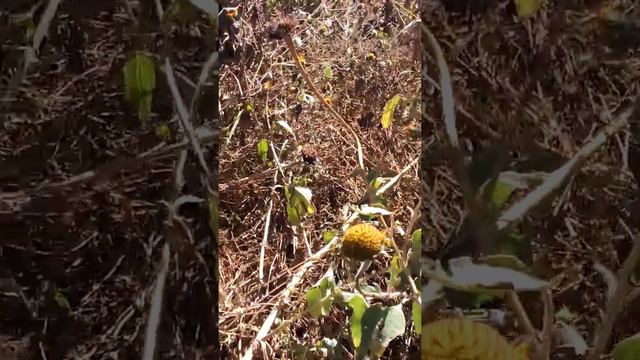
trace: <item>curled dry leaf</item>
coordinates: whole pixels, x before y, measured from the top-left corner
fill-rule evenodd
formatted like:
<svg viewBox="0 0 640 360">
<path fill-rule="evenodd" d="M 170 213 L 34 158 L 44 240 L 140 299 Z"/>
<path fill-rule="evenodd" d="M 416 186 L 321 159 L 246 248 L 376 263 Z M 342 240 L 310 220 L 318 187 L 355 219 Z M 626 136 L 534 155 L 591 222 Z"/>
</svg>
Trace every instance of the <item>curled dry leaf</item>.
<svg viewBox="0 0 640 360">
<path fill-rule="evenodd" d="M 449 266 L 450 274 L 447 279 L 451 281 L 451 285 L 457 286 L 463 289 L 472 289 L 476 288 L 483 289 L 508 290 L 525 291 L 536 291 L 546 286 L 546 282 L 533 277 L 523 272 L 504 267 L 500 267 L 474 263 L 470 257 L 463 257 L 449 260 Z"/>
<path fill-rule="evenodd" d="M 572 348 L 575 354 L 581 356 L 585 354 L 588 350 L 588 346 L 585 340 L 579 332 L 572 326 L 562 323 L 560 323 L 558 327 L 555 329 L 554 336 L 559 347 Z"/>
</svg>

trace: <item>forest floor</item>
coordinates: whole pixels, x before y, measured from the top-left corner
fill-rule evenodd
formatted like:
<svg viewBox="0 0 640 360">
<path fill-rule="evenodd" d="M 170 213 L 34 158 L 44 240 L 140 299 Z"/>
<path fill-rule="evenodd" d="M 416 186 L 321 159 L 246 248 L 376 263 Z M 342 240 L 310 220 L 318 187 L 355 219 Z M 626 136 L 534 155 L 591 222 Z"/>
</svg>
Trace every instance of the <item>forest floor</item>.
<svg viewBox="0 0 640 360">
<path fill-rule="evenodd" d="M 355 2 L 349 1 L 248 1 L 242 7 L 241 49 L 221 72 L 220 89 L 222 135 L 220 157 L 220 338 L 223 354 L 234 359 L 252 349 L 255 357 L 266 359 L 321 358 L 318 344 L 327 339 L 336 339 L 338 352 L 347 358 L 353 358 L 353 347 L 349 333 L 347 309 L 335 308 L 326 316 L 316 320 L 307 313 L 306 291 L 332 268 L 338 281 L 344 281 L 353 270 L 345 266 L 344 259 L 335 251 L 310 266 L 297 286 L 288 288 L 293 276 L 324 243 L 323 236 L 327 231 L 340 232 L 346 214 L 364 198 L 367 184 L 358 168 L 356 142 L 346 127 L 322 105 L 296 67 L 284 41 L 268 38 L 269 27 L 287 14 L 298 22 L 291 33 L 305 68 L 322 95 L 362 140 L 365 167 L 373 175 L 389 177 L 409 169 L 387 196 L 388 210 L 393 211 L 399 224 L 408 224 L 420 197 L 417 161 L 420 154 L 420 64 L 418 14 L 416 2 L 386 1 Z M 294 227 L 288 220 L 287 203 L 283 185 L 303 182 L 311 192 L 316 212 Z M 408 322 L 406 334 L 392 341 L 383 358 L 404 359 L 418 356 L 419 339 Z M 362 280 L 385 289 L 390 256 L 379 255 Z M 397 94 L 404 100 L 397 109 L 390 129 L 382 129 L 381 118 L 386 103 Z M 274 309 L 278 310 L 276 322 L 265 329 L 265 337 L 258 342 L 254 340 Z M 270 145 L 263 161 L 258 150 L 262 138 Z"/>
<path fill-rule="evenodd" d="M 480 184 L 495 172 L 511 170 L 518 166 L 518 172 L 553 171 L 585 145 L 593 136 L 638 102 L 640 79 L 638 9 L 630 1 L 610 2 L 620 4 L 631 24 L 628 28 L 616 28 L 603 22 L 602 1 L 551 1 L 534 17 L 524 20 L 517 17 L 513 1 L 498 1 L 496 6 L 484 11 L 473 9 L 472 16 L 448 12 L 440 1 L 423 1 L 423 18 L 440 44 L 451 74 L 455 101 L 458 134 L 465 152 L 473 154 L 476 168 L 470 181 Z M 526 216 L 517 228 L 531 246 L 528 263 L 533 274 L 551 283 L 556 321 L 564 321 L 578 331 L 589 345 L 593 344 L 594 334 L 606 312 L 608 288 L 615 286 L 611 280 L 629 254 L 635 237 L 640 230 L 637 182 L 633 174 L 638 172 L 637 134 L 625 127 L 607 140 L 553 197 L 553 201 L 545 201 Z M 438 156 L 440 147 L 447 145 L 440 95 L 440 74 L 424 35 L 423 46 L 427 51 L 424 64 L 426 77 L 423 86 L 425 118 L 423 125 L 424 148 L 423 177 L 423 209 L 424 257 L 433 258 L 442 255 L 445 243 L 454 237 L 465 213 L 461 187 L 452 170 L 451 162 Z M 615 323 L 610 344 L 640 332 L 638 317 L 640 298 L 629 298 L 628 304 Z M 540 329 L 543 309 L 541 299 L 535 294 L 522 297 L 533 325 Z M 579 359 L 572 349 L 552 350 L 553 359 Z M 450 1 L 449 5 L 488 4 L 493 2 Z M 454 256 L 469 255 L 472 247 L 468 242 Z M 516 202 L 527 191 L 518 191 L 508 204 Z M 503 309 L 502 304 L 493 302 L 482 307 Z"/>
<path fill-rule="evenodd" d="M 202 65 L 216 46 L 216 33 L 196 11 L 192 22 L 180 24 L 169 20 L 168 33 L 161 33 L 155 1 L 128 2 L 122 1 L 69 1 L 62 1 L 54 15 L 36 59 L 22 81 L 12 84 L 10 79 L 20 72 L 25 46 L 30 44 L 48 1 L 9 1 L 0 6 L 0 33 L 3 106 L 0 115 L 0 359 L 141 359 L 153 289 L 160 269 L 163 244 L 170 240 L 170 264 L 165 286 L 161 324 L 156 338 L 159 358 L 184 359 L 211 358 L 217 342 L 217 290 L 215 280 L 215 247 L 207 204 L 186 201 L 170 218 L 167 205 L 180 196 L 206 197 L 199 166 L 192 155 L 179 163 L 181 149 L 190 149 L 180 130 L 166 76 L 156 64 L 156 83 L 149 122 L 142 122 L 124 97 L 123 66 L 134 50 L 143 50 L 156 59 L 167 54 L 172 63 L 185 100 L 191 95 Z M 198 126 L 211 126 L 217 110 L 215 101 L 210 101 L 201 108 Z M 181 163 L 184 186 L 179 186 L 174 169 Z M 206 85 L 210 98 L 215 99 L 217 87 Z M 208 160 L 212 162 L 211 141 L 204 148 Z M 33 16 L 19 17 L 40 2 Z M 161 44 L 171 44 L 168 52 Z M 184 225 L 176 234 L 176 224 Z"/>
</svg>

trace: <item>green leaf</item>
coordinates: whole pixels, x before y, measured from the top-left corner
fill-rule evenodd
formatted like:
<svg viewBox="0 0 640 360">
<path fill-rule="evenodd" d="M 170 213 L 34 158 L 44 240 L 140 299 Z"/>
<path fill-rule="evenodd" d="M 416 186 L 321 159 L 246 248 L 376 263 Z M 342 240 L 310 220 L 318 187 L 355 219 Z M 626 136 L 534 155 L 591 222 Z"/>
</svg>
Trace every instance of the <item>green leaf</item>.
<svg viewBox="0 0 640 360">
<path fill-rule="evenodd" d="M 577 315 L 572 312 L 571 311 L 568 307 L 564 306 L 562 306 L 555 314 L 556 321 L 559 321 L 568 323 L 572 321 L 577 318 Z"/>
<path fill-rule="evenodd" d="M 325 244 L 330 242 L 335 236 L 336 235 L 334 231 L 325 231 L 322 236 Z"/>
<path fill-rule="evenodd" d="M 318 319 L 322 316 L 327 314 L 324 310 L 324 305 L 321 291 L 319 287 L 313 287 L 307 291 L 306 297 L 307 299 L 307 309 L 308 311 L 314 319 Z"/>
<path fill-rule="evenodd" d="M 397 288 L 401 281 L 400 276 L 403 270 L 400 264 L 400 259 L 397 254 L 394 254 L 394 255 L 390 264 L 389 273 L 390 271 L 390 277 L 388 282 L 388 286 L 393 288 Z"/>
<path fill-rule="evenodd" d="M 155 65 L 151 58 L 142 53 L 138 52 L 127 61 L 123 70 L 125 89 L 125 94 L 128 101 L 137 102 L 140 97 L 152 93 L 156 86 Z"/>
<path fill-rule="evenodd" d="M 322 316 L 327 316 L 331 310 L 331 306 L 333 305 L 333 300 L 329 297 L 323 296 L 322 290 L 318 288 L 311 288 L 307 293 L 308 310 L 312 317 L 317 320 Z"/>
<path fill-rule="evenodd" d="M 378 326 L 382 320 L 385 314 L 382 305 L 376 304 L 366 309 L 362 317 L 362 336 L 360 346 L 363 350 L 368 350 L 370 345 L 376 334 Z"/>
<path fill-rule="evenodd" d="M 359 294 L 355 294 L 348 301 L 348 305 L 352 310 L 352 314 L 349 319 L 349 323 L 353 344 L 355 348 L 359 348 L 361 344 L 362 340 L 362 330 L 363 332 L 362 318 L 368 307 L 366 301 L 363 296 Z"/>
<path fill-rule="evenodd" d="M 136 53 L 133 57 L 128 60 L 123 69 L 124 82 L 125 88 L 125 99 L 130 103 L 137 106 L 139 118 L 143 121 L 148 121 L 151 112 L 152 100 L 152 95 L 156 85 L 155 68 L 155 64 L 149 57 L 142 53 Z"/>
<path fill-rule="evenodd" d="M 409 262 L 412 268 L 412 273 L 416 273 L 413 269 L 415 267 L 419 267 L 421 261 L 422 239 L 422 229 L 417 229 L 412 235 L 411 240 L 412 238 L 412 250 Z"/>
<path fill-rule="evenodd" d="M 264 139 L 262 139 L 258 142 L 257 147 L 258 155 L 262 161 L 266 161 L 267 159 L 269 144 L 268 140 Z"/>
<path fill-rule="evenodd" d="M 138 118 L 142 121 L 146 122 L 149 121 L 151 112 L 152 104 L 152 94 L 147 94 L 149 95 L 142 96 L 139 101 L 138 104 Z"/>
<path fill-rule="evenodd" d="M 528 264 L 532 263 L 533 252 L 531 239 L 525 235 L 510 229 L 505 229 L 506 231 L 503 236 L 498 236 L 499 252 L 503 254 L 514 255 L 518 257 L 521 260 Z"/>
<path fill-rule="evenodd" d="M 490 199 L 491 203 L 495 208 L 499 208 L 506 203 L 515 189 L 511 186 L 498 180 L 493 182 L 493 186 L 490 192 Z"/>
<path fill-rule="evenodd" d="M 545 0 L 514 0 L 516 5 L 516 9 L 518 17 L 523 18 L 527 18 L 531 17 L 537 13 L 541 9 L 545 2 Z"/>
<path fill-rule="evenodd" d="M 496 209 L 500 209 L 508 200 L 513 192 L 517 189 L 527 189 L 540 183 L 546 178 L 548 174 L 544 172 L 521 173 L 513 171 L 506 171 L 500 173 L 498 178 L 494 181 L 488 182 L 487 187 L 490 188 L 484 190 L 485 195 L 488 195 L 491 203 Z"/>
<path fill-rule="evenodd" d="M 384 183 L 388 182 L 391 178 L 387 177 L 375 177 L 374 179 L 370 181 L 370 187 L 375 190 L 378 190 Z"/>
<path fill-rule="evenodd" d="M 381 340 L 385 347 L 395 338 L 404 334 L 406 324 L 406 320 L 402 309 L 402 305 L 398 304 L 387 308 L 385 310 L 384 324 L 381 330 Z"/>
<path fill-rule="evenodd" d="M 287 216 L 288 222 L 292 225 L 296 226 L 301 224 L 301 218 L 296 208 L 292 206 L 288 203 L 287 206 Z"/>
<path fill-rule="evenodd" d="M 422 325 L 421 327 L 422 317 L 422 308 L 421 306 L 418 302 L 414 301 L 412 303 L 412 320 L 415 331 L 418 335 L 421 335 Z"/>
<path fill-rule="evenodd" d="M 393 115 L 396 108 L 403 98 L 399 95 L 395 95 L 386 103 L 382 114 L 381 123 L 384 129 L 388 129 L 391 125 L 393 120 Z"/>
<path fill-rule="evenodd" d="M 290 203 L 297 209 L 300 214 L 309 215 L 313 215 L 316 211 L 315 207 L 311 204 L 312 194 L 311 190 L 305 187 L 293 186 L 291 192 Z"/>
<path fill-rule="evenodd" d="M 70 304 L 69 303 L 67 299 L 60 291 L 56 290 L 55 291 L 54 296 L 54 300 L 58 306 L 67 310 L 71 310 Z"/>
<path fill-rule="evenodd" d="M 636 360 L 640 358 L 640 333 L 639 333 L 632 336 L 622 340 L 615 345 L 612 352 L 613 360 Z"/>
<path fill-rule="evenodd" d="M 328 315 L 333 305 L 335 285 L 333 275 L 333 270 L 330 268 L 317 285 L 308 290 L 306 296 L 307 298 L 308 310 L 314 319 L 318 319 L 322 316 Z"/>
<path fill-rule="evenodd" d="M 162 123 L 156 127 L 155 132 L 158 137 L 166 141 L 169 141 L 171 137 L 171 131 L 167 123 Z"/>
<path fill-rule="evenodd" d="M 331 65 L 329 64 L 325 64 L 323 70 L 323 74 L 325 78 L 325 79 L 330 80 L 332 77 L 332 72 Z"/>
</svg>

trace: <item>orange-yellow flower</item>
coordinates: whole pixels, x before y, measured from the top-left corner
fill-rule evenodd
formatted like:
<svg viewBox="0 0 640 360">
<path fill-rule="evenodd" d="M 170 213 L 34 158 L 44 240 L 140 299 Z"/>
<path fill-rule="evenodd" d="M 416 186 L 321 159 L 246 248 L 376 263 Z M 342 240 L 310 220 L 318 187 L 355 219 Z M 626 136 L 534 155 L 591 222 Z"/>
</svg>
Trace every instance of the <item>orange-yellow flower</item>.
<svg viewBox="0 0 640 360">
<path fill-rule="evenodd" d="M 387 245 L 388 241 L 384 233 L 380 231 L 374 226 L 370 224 L 364 223 L 351 226 L 344 233 L 342 245 L 342 253 L 346 256 L 361 261 L 370 260 L 375 255 L 381 251 L 383 245 Z"/>
<path fill-rule="evenodd" d="M 529 360 L 526 345 L 514 347 L 496 330 L 488 325 L 468 319 L 442 319 L 424 325 L 422 332 L 422 360 Z"/>
</svg>

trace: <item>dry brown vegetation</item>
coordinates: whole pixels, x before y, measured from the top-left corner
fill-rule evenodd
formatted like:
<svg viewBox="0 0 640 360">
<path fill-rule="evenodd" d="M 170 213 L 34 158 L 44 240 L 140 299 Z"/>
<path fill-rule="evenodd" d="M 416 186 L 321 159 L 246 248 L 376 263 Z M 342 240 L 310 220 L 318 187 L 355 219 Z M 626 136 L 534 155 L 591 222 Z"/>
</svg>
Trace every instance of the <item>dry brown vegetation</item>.
<svg viewBox="0 0 640 360">
<path fill-rule="evenodd" d="M 314 95 L 296 67 L 285 43 L 268 37 L 269 24 L 282 20 L 281 14 L 288 14 L 298 23 L 292 33 L 311 79 L 362 140 L 366 168 L 385 176 L 394 176 L 419 156 L 419 115 L 420 63 L 418 26 L 409 26 L 417 17 L 415 2 L 273 1 L 269 2 L 246 2 L 242 8 L 242 48 L 220 75 L 222 146 L 220 154 L 220 342 L 229 359 L 241 356 L 251 347 L 256 358 L 294 358 L 294 353 L 306 350 L 308 359 L 320 356 L 310 351 L 323 337 L 338 339 L 340 352 L 353 353 L 345 311 L 336 309 L 318 322 L 306 313 L 305 293 L 332 265 L 338 278 L 345 280 L 352 269 L 345 266 L 343 258 L 335 251 L 312 266 L 289 297 L 285 293 L 292 276 L 309 257 L 323 246 L 323 233 L 329 230 L 340 231 L 346 212 L 365 195 L 366 183 L 359 172 L 355 140 L 345 126 L 317 101 L 310 103 L 301 99 L 301 94 Z M 306 179 L 317 212 L 295 228 L 287 222 L 286 200 L 282 185 L 296 179 Z M 389 194 L 387 203 L 399 222 L 406 225 L 419 198 L 419 181 L 415 165 Z M 408 324 L 406 335 L 393 341 L 384 358 L 407 358 L 418 350 L 417 338 Z M 381 129 L 380 120 L 385 103 L 398 93 L 407 101 L 398 109 L 391 129 Z M 383 286 L 390 257 L 379 255 L 365 276 L 366 282 Z M 252 343 L 272 310 L 279 309 L 278 319 L 261 342 Z M 275 160 L 270 148 L 267 162 L 260 159 L 256 146 L 264 137 L 279 155 Z M 275 123 L 280 120 L 287 122 L 295 134 L 295 139 Z M 331 68 L 331 77 L 326 76 L 327 65 Z M 269 231 L 263 243 L 265 225 Z M 264 262 L 260 263 L 261 249 L 264 253 Z M 235 133 L 230 131 L 237 119 Z M 281 154 L 285 140 L 287 150 Z M 260 279 L 260 270 L 264 271 L 264 279 Z"/>
<path fill-rule="evenodd" d="M 478 7 L 471 9 L 471 15 L 449 13 L 439 1 L 423 1 L 423 18 L 442 47 L 451 75 L 456 105 L 457 127 L 463 149 L 468 154 L 486 153 L 485 159 L 476 158 L 479 167 L 470 180 L 479 184 L 495 173 L 509 169 L 522 172 L 555 170 L 587 143 L 599 131 L 637 104 L 640 69 L 638 58 L 638 10 L 631 1 L 613 2 L 626 12 L 628 28 L 617 28 L 603 22 L 598 13 L 604 3 L 600 1 L 549 1 L 541 12 L 531 19 L 523 20 L 515 16 L 513 2 L 450 1 L 449 5 L 494 4 L 483 11 Z M 533 274 L 549 281 L 555 310 L 573 314 L 568 323 L 576 328 L 590 346 L 601 320 L 611 318 L 611 308 L 607 307 L 607 291 L 616 287 L 610 277 L 621 268 L 639 231 L 637 190 L 638 148 L 637 127 L 633 125 L 613 134 L 553 196 L 529 213 L 516 228 L 529 239 L 533 250 L 525 260 Z M 467 238 L 466 245 L 458 247 L 456 256 L 470 255 L 480 234 L 466 228 L 466 235 L 457 235 L 459 225 L 466 214 L 460 182 L 454 172 L 443 121 L 438 68 L 424 36 L 426 79 L 423 83 L 424 107 L 423 130 L 425 146 L 422 167 L 424 256 L 432 259 L 442 256 L 445 243 L 455 238 Z M 638 298 L 632 298 L 615 322 L 610 344 L 640 332 L 637 318 Z M 534 326 L 541 329 L 543 304 L 538 296 L 525 294 L 522 298 Z M 556 342 L 551 353 L 553 359 L 575 359 L 579 357 Z M 522 329 L 499 321 L 496 326 L 509 335 L 523 334 Z M 492 302 L 482 307 L 504 309 L 504 302 Z M 528 192 L 522 191 L 509 201 L 511 205 Z M 506 308 L 508 316 L 515 316 L 511 308 Z M 638 117 L 635 111 L 628 121 Z M 637 286 L 633 276 L 631 288 Z"/>
<path fill-rule="evenodd" d="M 3 82 L 0 121 L 0 359 L 88 359 L 141 358 L 149 309 L 163 244 L 171 240 L 171 260 L 165 288 L 162 321 L 157 336 L 158 358 L 196 359 L 200 356 L 211 358 L 217 339 L 216 320 L 217 289 L 214 280 L 215 248 L 206 204 L 190 203 L 181 206 L 178 213 L 169 216 L 167 203 L 182 195 L 207 196 L 200 167 L 191 153 L 177 173 L 183 174 L 184 187 L 176 185 L 174 170 L 182 149 L 190 149 L 175 117 L 174 100 L 160 67 L 166 55 L 174 65 L 183 98 L 190 99 L 202 65 L 215 48 L 215 30 L 197 13 L 185 24 L 170 21 L 163 34 L 154 1 L 67 1 L 59 3 L 30 71 L 14 84 L 9 79 L 21 70 L 24 46 L 32 44 L 26 33 L 40 23 L 45 8 L 54 1 L 3 1 L 0 7 L 0 38 Z M 144 50 L 157 60 L 157 81 L 150 122 L 142 123 L 134 110 L 125 102 L 122 67 L 133 50 Z M 194 126 L 211 125 L 217 112 L 217 87 L 206 85 L 198 113 L 192 119 Z M 38 3 L 32 26 L 12 21 Z M 161 124 L 168 126 L 169 134 L 155 132 Z M 214 153 L 209 142 L 205 149 L 210 162 Z M 165 10 L 170 2 L 162 1 Z"/>
</svg>

